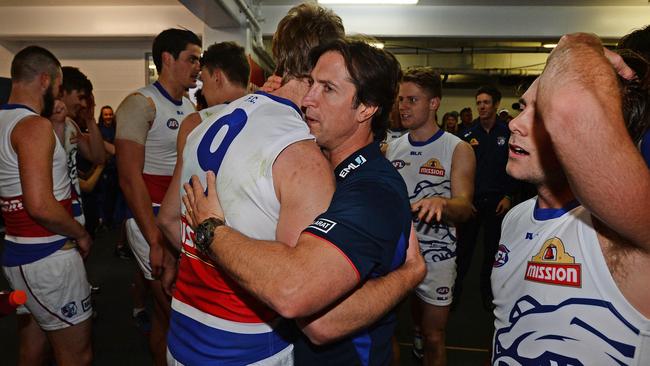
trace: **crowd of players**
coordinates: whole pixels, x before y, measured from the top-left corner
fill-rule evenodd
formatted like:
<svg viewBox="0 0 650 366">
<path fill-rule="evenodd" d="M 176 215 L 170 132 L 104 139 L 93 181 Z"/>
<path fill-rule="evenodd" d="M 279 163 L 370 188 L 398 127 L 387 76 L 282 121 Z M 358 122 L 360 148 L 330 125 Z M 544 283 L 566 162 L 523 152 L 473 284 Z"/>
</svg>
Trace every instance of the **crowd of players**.
<svg viewBox="0 0 650 366">
<path fill-rule="evenodd" d="M 12 87 L 9 103 L 0 107 L 0 194 L 6 229 L 2 267 L 12 287 L 28 292 L 28 303 L 18 311 L 19 364 L 42 365 L 53 355 L 58 365 L 91 365 L 91 293 L 83 262 L 93 242 L 83 223 L 83 184 L 92 184 L 100 173 L 79 179 L 76 156 L 100 165 L 112 154 L 128 209 L 125 234 L 154 300 L 150 346 L 155 365 L 385 365 L 392 362 L 391 341 L 396 321 L 394 308 L 413 291 L 414 345 L 426 365 L 446 365 L 445 331 L 450 305 L 458 295 L 482 225 L 486 253 L 481 274 L 482 303 L 495 314 L 495 333 L 491 354 L 493 365 L 546 364 L 650 364 L 650 300 L 647 289 L 650 242 L 650 135 L 649 28 L 635 32 L 622 39 L 617 53 L 607 50 L 593 34 L 565 35 L 548 58 L 546 67 L 521 98 L 521 113 L 508 123 L 496 117 L 501 94 L 492 87 L 481 87 L 475 95 L 479 116 L 473 124 L 464 120 L 457 137 L 436 124 L 443 89 L 439 75 L 427 68 L 402 69 L 394 56 L 361 40 L 346 39 L 342 21 L 335 13 L 313 4 L 301 4 L 291 9 L 278 25 L 271 48 L 278 67 L 261 92 L 248 93 L 249 66 L 243 48 L 232 42 L 215 43 L 202 52 L 201 40 L 189 30 L 167 29 L 154 39 L 152 54 L 160 79 L 126 97 L 115 112 L 115 139 L 105 143 L 93 115 L 92 85 L 78 69 L 65 67 L 48 50 L 32 45 L 16 53 L 11 67 Z M 395 104 L 405 133 L 381 145 Z M 534 185 L 537 195 L 511 208 L 518 180 Z M 205 106 L 198 111 L 185 95 L 200 75 Z"/>
</svg>

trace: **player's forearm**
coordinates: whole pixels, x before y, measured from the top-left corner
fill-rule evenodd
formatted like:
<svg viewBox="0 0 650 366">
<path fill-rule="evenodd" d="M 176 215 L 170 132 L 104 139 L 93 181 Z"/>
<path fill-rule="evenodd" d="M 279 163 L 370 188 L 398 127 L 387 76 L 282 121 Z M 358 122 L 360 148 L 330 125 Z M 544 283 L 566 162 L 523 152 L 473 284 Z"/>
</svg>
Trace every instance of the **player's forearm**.
<svg viewBox="0 0 650 366">
<path fill-rule="evenodd" d="M 602 54 L 602 45 L 586 42 L 571 42 L 579 39 L 569 38 L 562 42 L 558 53 L 549 58 L 547 68 L 540 78 L 537 105 L 542 119 L 574 193 L 581 203 L 610 227 L 629 240 L 650 250 L 650 227 L 646 224 L 650 210 L 650 174 L 627 132 L 623 118 L 618 80 L 610 63 Z M 594 161 L 607 168 L 594 168 Z"/>
<path fill-rule="evenodd" d="M 62 205 L 52 197 L 50 198 L 39 199 L 39 202 L 34 205 L 27 205 L 26 209 L 28 213 L 36 222 L 50 231 L 58 234 L 76 239 L 87 235 L 87 233 L 82 225 L 80 225 Z"/>
<path fill-rule="evenodd" d="M 457 197 L 448 199 L 443 214 L 443 220 L 450 223 L 457 224 L 465 222 L 470 219 L 473 215 L 473 210 L 472 203 L 467 199 L 463 197 Z"/>
<path fill-rule="evenodd" d="M 92 120 L 87 122 L 88 134 L 85 134 L 85 138 L 86 136 L 88 141 L 89 155 L 88 160 L 89 160 L 96 164 L 103 164 L 105 161 L 105 155 L 104 142 L 99 129 L 93 118 Z"/>
<path fill-rule="evenodd" d="M 215 236 L 211 246 L 213 257 L 218 264 L 238 283 L 245 289 L 282 316 L 286 318 L 296 318 L 313 314 L 323 309 L 335 299 L 343 295 L 348 289 L 342 289 L 331 286 L 322 286 L 326 281 L 317 264 L 317 258 L 309 258 L 304 251 L 300 252 L 298 248 L 300 244 L 292 248 L 283 243 L 274 241 L 263 241 L 251 239 L 231 228 L 224 226 L 215 230 Z M 323 272 L 331 273 L 332 269 L 327 269 Z"/>
<path fill-rule="evenodd" d="M 159 241 L 155 240 L 158 229 L 155 223 L 155 218 L 153 212 L 151 199 L 141 174 L 134 175 L 124 174 L 120 174 L 119 179 L 120 187 L 124 195 L 126 201 L 143 235 L 149 244 L 157 245 Z"/>
<path fill-rule="evenodd" d="M 409 266 L 403 266 L 383 277 L 373 279 L 368 281 L 362 286 L 333 307 L 323 312 L 310 317 L 297 320 L 299 326 L 312 342 L 317 345 L 330 343 L 356 332 L 376 322 L 398 304 L 423 278 L 423 271 L 421 267 Z"/>
<path fill-rule="evenodd" d="M 113 155 L 115 155 L 115 148 L 114 144 L 104 141 L 103 143 L 105 152 L 108 154 Z"/>
<path fill-rule="evenodd" d="M 161 208 L 156 218 L 156 222 L 157 226 L 169 242 L 175 249 L 180 250 L 181 246 L 181 234 L 180 211 L 176 209 L 176 207 L 171 206 L 165 196 L 165 199 L 161 205 Z M 167 193 L 170 194 L 169 190 Z"/>
</svg>

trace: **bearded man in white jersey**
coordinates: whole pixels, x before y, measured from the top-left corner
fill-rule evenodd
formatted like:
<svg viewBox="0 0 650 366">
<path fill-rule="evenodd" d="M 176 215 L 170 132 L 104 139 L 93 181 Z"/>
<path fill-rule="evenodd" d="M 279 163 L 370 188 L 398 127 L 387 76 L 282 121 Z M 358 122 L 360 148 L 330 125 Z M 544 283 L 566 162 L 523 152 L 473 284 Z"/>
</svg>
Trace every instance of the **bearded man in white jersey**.
<svg viewBox="0 0 650 366">
<path fill-rule="evenodd" d="M 18 308 L 19 365 L 43 365 L 51 347 L 58 365 L 90 365 L 92 361 L 91 326 L 92 305 L 90 299 L 90 289 L 82 259 L 88 254 L 92 240 L 81 224 L 73 219 L 66 154 L 63 145 L 58 140 L 49 121 L 38 114 L 51 116 L 55 98 L 59 95 L 62 75 L 60 63 L 49 51 L 37 46 L 29 46 L 16 54 L 11 67 L 12 89 L 8 104 L 0 106 L 0 173 L 0 194 L 6 230 L 2 260 L 3 271 L 13 289 L 20 289 L 28 294 L 27 304 Z"/>
<path fill-rule="evenodd" d="M 152 52 L 159 78 L 156 82 L 126 97 L 116 112 L 116 132 L 115 147 L 120 186 L 133 216 L 126 221 L 127 238 L 142 272 L 151 287 L 154 300 L 154 311 L 149 345 L 156 365 L 166 365 L 166 344 L 165 337 L 169 321 L 170 302 L 163 291 L 158 277 L 162 269 L 164 238 L 155 223 L 155 217 L 171 180 L 176 159 L 176 140 L 181 120 L 194 111 L 194 106 L 184 95 L 189 88 L 195 87 L 200 68 L 201 41 L 192 31 L 180 29 L 168 29 L 158 34 L 153 43 Z"/>
<path fill-rule="evenodd" d="M 536 185 L 538 196 L 513 208 L 504 220 L 501 239 L 491 278 L 495 308 L 495 333 L 492 353 L 494 365 L 535 364 L 613 364 L 646 365 L 650 363 L 650 296 L 647 290 L 650 242 L 650 227 L 647 220 L 650 214 L 650 173 L 625 128 L 629 107 L 647 108 L 648 90 L 647 62 L 637 75 L 623 62 L 621 57 L 605 49 L 594 35 L 576 34 L 563 37 L 549 57 L 545 70 L 521 98 L 523 110 L 510 124 L 508 174 Z M 648 112 L 634 114 L 632 118 L 648 118 Z"/>
<path fill-rule="evenodd" d="M 456 273 L 456 235 L 455 224 L 463 222 L 471 217 L 474 186 L 475 157 L 471 146 L 457 137 L 440 129 L 435 120 L 442 96 L 440 76 L 429 68 L 414 68 L 406 71 L 401 81 L 398 96 L 401 125 L 409 129 L 407 134 L 389 143 L 386 156 L 402 176 L 406 183 L 421 251 L 427 265 L 427 275 L 416 289 L 412 304 L 412 310 L 416 331 L 414 342 L 414 353 L 419 357 L 424 356 L 425 365 L 446 365 L 445 331 Z"/>
</svg>

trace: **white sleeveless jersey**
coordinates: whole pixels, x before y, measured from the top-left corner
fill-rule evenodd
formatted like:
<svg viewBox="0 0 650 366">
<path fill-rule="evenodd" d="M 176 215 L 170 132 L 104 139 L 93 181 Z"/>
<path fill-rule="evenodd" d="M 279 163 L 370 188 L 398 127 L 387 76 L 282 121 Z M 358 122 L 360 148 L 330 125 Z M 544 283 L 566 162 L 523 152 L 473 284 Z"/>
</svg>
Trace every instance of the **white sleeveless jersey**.
<svg viewBox="0 0 650 366">
<path fill-rule="evenodd" d="M 15 104 L 0 106 L 0 196 L 2 207 L 2 214 L 6 225 L 5 248 L 3 255 L 3 265 L 9 266 L 29 263 L 47 256 L 64 244 L 67 238 L 52 232 L 34 221 L 28 214 L 23 205 L 22 189 L 20 179 L 17 155 L 11 144 L 11 134 L 16 125 L 25 118 L 37 114 L 26 106 Z M 54 197 L 71 213 L 70 190 L 70 181 L 68 175 L 66 152 L 52 129 L 55 142 L 52 171 Z M 30 245 L 28 253 L 18 248 L 24 244 Z"/>
<path fill-rule="evenodd" d="M 296 142 L 313 138 L 296 105 L 285 99 L 259 92 L 221 106 L 221 110 L 201 122 L 188 136 L 184 150 L 181 182 L 189 182 L 191 175 L 198 175 L 205 187 L 205 172 L 212 169 L 217 175 L 217 189 L 227 225 L 254 239 L 274 240 L 279 216 L 280 204 L 276 197 L 273 181 L 272 168 L 275 160 L 286 147 Z M 169 348 L 175 359 L 185 364 L 199 364 L 221 361 L 225 363 L 244 364 L 252 363 L 271 356 L 290 345 L 273 331 L 273 323 L 277 317 L 275 313 L 242 289 L 217 268 L 211 261 L 196 250 L 192 241 L 193 233 L 184 221 L 182 227 L 183 248 L 172 306 L 172 319 L 169 335 Z M 213 354 L 215 358 L 208 360 L 196 359 L 190 349 L 202 348 L 204 354 Z M 197 330 L 197 339 L 185 331 L 189 326 Z M 186 214 L 182 206 L 182 218 Z M 234 352 L 233 347 L 242 351 Z"/>
<path fill-rule="evenodd" d="M 593 227 L 590 213 L 576 203 L 565 209 L 537 209 L 535 197 L 513 208 L 503 220 L 502 234 L 491 277 L 495 306 L 495 334 L 493 344 L 493 365 L 650 365 L 650 321 L 633 308 L 620 292 L 610 273 Z"/>
<path fill-rule="evenodd" d="M 451 198 L 451 174 L 453 153 L 457 145 L 462 140 L 451 134 L 440 130 L 425 142 L 414 142 L 409 139 L 409 133 L 389 143 L 386 156 L 402 176 L 407 186 L 410 202 L 413 203 L 427 197 L 440 196 L 446 198 Z M 435 224 L 419 223 L 414 215 L 414 223 L 425 261 L 430 263 L 454 258 L 456 254 L 456 228 L 445 223 Z"/>
<path fill-rule="evenodd" d="M 85 223 L 85 217 L 83 213 L 83 207 L 79 182 L 77 166 L 77 158 L 78 148 L 77 143 L 72 143 L 72 140 L 78 133 L 73 121 L 67 117 L 65 121 L 63 146 L 66 153 L 67 159 L 68 174 L 71 184 L 71 189 L 72 209 L 74 218 L 83 226 Z"/>
<path fill-rule="evenodd" d="M 174 100 L 159 83 L 156 82 L 136 91 L 144 96 L 152 100 L 156 108 L 154 120 L 148 132 L 145 144 L 145 158 L 143 170 L 143 176 L 153 203 L 157 205 L 161 203 L 172 176 L 177 156 L 176 143 L 179 126 L 183 119 L 188 115 L 194 112 L 194 106 L 188 98 L 183 97 L 181 101 Z"/>
<path fill-rule="evenodd" d="M 151 99 L 155 105 L 156 111 L 154 120 L 148 133 L 145 145 L 145 161 L 143 173 L 153 175 L 171 176 L 176 162 L 176 140 L 179 126 L 183 119 L 188 115 L 194 112 L 194 107 L 188 98 L 183 97 L 181 101 L 177 101 L 171 98 L 158 82 L 156 82 L 137 91 L 146 97 Z"/>
</svg>

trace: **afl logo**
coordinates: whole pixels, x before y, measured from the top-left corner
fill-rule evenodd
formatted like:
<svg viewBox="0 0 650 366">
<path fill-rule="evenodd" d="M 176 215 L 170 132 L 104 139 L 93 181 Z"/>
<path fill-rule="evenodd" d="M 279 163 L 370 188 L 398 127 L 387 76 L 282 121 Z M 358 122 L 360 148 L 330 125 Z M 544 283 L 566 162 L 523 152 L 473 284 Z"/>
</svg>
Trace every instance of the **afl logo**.
<svg viewBox="0 0 650 366">
<path fill-rule="evenodd" d="M 504 146 L 506 142 L 506 138 L 503 136 L 498 136 L 496 140 L 497 141 L 497 145 L 500 146 Z"/>
<path fill-rule="evenodd" d="M 174 118 L 170 118 L 167 122 L 166 124 L 169 129 L 175 130 L 179 128 L 179 122 L 175 119 Z"/>
<path fill-rule="evenodd" d="M 450 288 L 448 287 L 440 287 L 436 289 L 436 292 L 441 295 L 445 295 L 449 293 L 450 292 Z"/>
<path fill-rule="evenodd" d="M 406 166 L 406 162 L 402 160 L 393 160 L 395 161 L 391 161 L 392 165 L 398 170 Z"/>
</svg>

